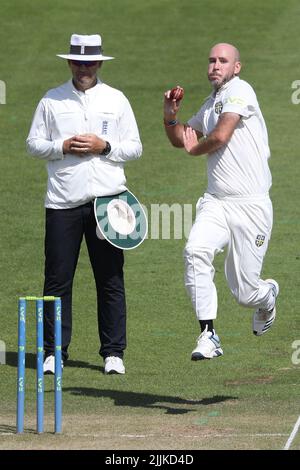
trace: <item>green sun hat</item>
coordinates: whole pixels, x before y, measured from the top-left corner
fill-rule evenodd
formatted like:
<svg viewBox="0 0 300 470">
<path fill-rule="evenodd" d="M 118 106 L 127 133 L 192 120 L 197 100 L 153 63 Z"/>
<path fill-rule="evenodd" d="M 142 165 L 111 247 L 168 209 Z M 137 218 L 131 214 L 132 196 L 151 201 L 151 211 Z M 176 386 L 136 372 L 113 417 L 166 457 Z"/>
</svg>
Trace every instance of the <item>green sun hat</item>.
<svg viewBox="0 0 300 470">
<path fill-rule="evenodd" d="M 99 239 L 105 239 L 115 247 L 125 250 L 133 249 L 140 245 L 144 240 L 148 231 L 148 224 L 146 215 L 144 209 L 137 199 L 130 191 L 127 190 L 119 194 L 110 196 L 97 197 L 94 202 L 94 211 L 97 224 L 97 228 L 96 232 Z"/>
</svg>

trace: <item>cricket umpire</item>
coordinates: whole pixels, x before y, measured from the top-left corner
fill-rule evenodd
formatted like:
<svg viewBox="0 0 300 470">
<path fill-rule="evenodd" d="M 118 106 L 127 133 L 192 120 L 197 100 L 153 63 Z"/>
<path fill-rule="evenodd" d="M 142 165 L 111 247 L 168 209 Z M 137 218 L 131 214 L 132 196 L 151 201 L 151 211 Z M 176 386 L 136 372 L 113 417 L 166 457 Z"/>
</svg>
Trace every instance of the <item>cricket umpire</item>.
<svg viewBox="0 0 300 470">
<path fill-rule="evenodd" d="M 114 58 L 103 54 L 101 35 L 84 35 L 72 34 L 70 44 L 70 51 L 66 54 L 58 54 L 61 58 L 66 59 L 73 77 L 64 84 L 47 92 L 38 105 L 27 140 L 28 152 L 47 162 L 48 178 L 46 197 L 45 274 L 44 295 L 60 296 L 62 300 L 62 359 L 67 360 L 72 328 L 72 286 L 82 240 L 85 237 L 97 291 L 98 328 L 101 346 L 100 353 L 104 360 L 104 373 L 125 374 L 123 358 L 126 343 L 126 309 L 123 270 L 123 251 L 96 237 L 96 221 L 94 215 L 93 202 L 96 197 L 116 195 L 127 189 L 124 166 L 127 161 L 138 159 L 143 151 L 135 118 L 129 102 L 122 92 L 103 83 L 97 75 L 104 62 Z M 47 304 L 45 310 L 45 325 L 44 346 L 45 352 L 44 373 L 54 373 L 54 331 L 52 305 Z M 81 315 L 87 315 L 83 301 Z M 83 298 L 85 293 L 82 285 Z"/>
</svg>

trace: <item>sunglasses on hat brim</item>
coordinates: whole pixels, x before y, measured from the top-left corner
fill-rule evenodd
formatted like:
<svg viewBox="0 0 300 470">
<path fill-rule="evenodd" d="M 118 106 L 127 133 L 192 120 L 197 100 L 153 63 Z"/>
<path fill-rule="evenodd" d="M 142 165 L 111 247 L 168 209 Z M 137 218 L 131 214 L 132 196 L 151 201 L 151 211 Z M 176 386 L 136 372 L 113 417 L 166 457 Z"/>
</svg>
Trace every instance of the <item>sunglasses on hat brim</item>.
<svg viewBox="0 0 300 470">
<path fill-rule="evenodd" d="M 87 67 L 91 67 L 97 65 L 98 63 L 98 61 L 84 61 L 72 60 L 70 61 L 73 65 L 78 66 L 79 66 L 83 65 Z"/>
</svg>

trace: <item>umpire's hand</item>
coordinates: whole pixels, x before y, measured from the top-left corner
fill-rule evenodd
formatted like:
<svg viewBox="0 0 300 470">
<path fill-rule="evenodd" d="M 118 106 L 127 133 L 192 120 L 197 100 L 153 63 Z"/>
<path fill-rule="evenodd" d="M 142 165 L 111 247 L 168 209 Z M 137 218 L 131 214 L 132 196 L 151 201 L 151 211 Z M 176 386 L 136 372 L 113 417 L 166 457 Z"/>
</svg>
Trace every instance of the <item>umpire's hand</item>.
<svg viewBox="0 0 300 470">
<path fill-rule="evenodd" d="M 94 134 L 82 134 L 80 135 L 76 135 L 64 141 L 63 146 L 63 153 L 65 154 L 69 153 L 77 155 L 83 157 L 89 154 L 100 154 L 105 149 L 106 145 L 106 141 L 100 138 Z"/>
</svg>

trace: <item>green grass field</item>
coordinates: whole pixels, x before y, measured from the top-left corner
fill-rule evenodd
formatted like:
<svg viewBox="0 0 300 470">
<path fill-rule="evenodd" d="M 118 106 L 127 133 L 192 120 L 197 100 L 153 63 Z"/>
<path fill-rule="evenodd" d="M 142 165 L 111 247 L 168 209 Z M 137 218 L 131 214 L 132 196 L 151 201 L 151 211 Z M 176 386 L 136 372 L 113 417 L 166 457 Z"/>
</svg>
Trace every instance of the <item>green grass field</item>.
<svg viewBox="0 0 300 470">
<path fill-rule="evenodd" d="M 0 78 L 6 85 L 6 104 L 0 104 L 0 176 L 1 252 L 0 340 L 6 343 L 6 364 L 0 365 L 0 449 L 283 449 L 300 413 L 299 384 L 300 365 L 292 363 L 293 342 L 300 339 L 300 272 L 299 107 L 291 103 L 292 81 L 300 79 L 299 36 L 300 5 L 298 0 L 247 0 L 185 0 L 90 0 L 86 3 L 78 0 L 1 0 L 0 33 Z M 103 65 L 102 79 L 127 94 L 135 112 L 144 146 L 143 158 L 126 166 L 128 186 L 149 209 L 151 204 L 194 204 L 206 188 L 205 159 L 193 159 L 168 145 L 162 122 L 163 91 L 179 83 L 186 89 L 180 119 L 184 121 L 197 111 L 210 90 L 206 78 L 207 54 L 214 42 L 231 42 L 240 48 L 243 64 L 242 77 L 254 86 L 268 126 L 272 156 L 270 163 L 273 176 L 274 229 L 262 274 L 277 279 L 281 288 L 278 304 L 278 318 L 271 332 L 260 338 L 254 337 L 251 330 L 252 312 L 237 305 L 229 292 L 223 272 L 224 254 L 216 259 L 216 282 L 219 294 L 219 316 L 215 325 L 222 342 L 224 356 L 217 360 L 194 363 L 189 358 L 198 334 L 198 325 L 183 285 L 183 268 L 182 251 L 186 240 L 147 239 L 138 249 L 126 254 L 126 272 L 128 315 L 128 346 L 125 358 L 126 376 L 104 376 L 97 335 L 95 287 L 86 251 L 83 244 L 74 285 L 74 325 L 69 362 L 63 374 L 63 436 L 53 436 L 53 380 L 46 376 L 46 433 L 42 436 L 35 435 L 35 329 L 33 312 L 28 323 L 28 341 L 25 436 L 15 436 L 15 419 L 17 359 L 17 300 L 19 295 L 36 295 L 42 292 L 43 280 L 44 194 L 46 186 L 45 164 L 26 155 L 25 142 L 35 107 L 45 92 L 70 78 L 66 63 L 54 55 L 67 51 L 70 35 L 74 32 L 85 34 L 99 33 L 103 35 L 105 53 L 117 59 Z M 300 449 L 300 434 L 293 441 L 291 449 Z"/>
</svg>

